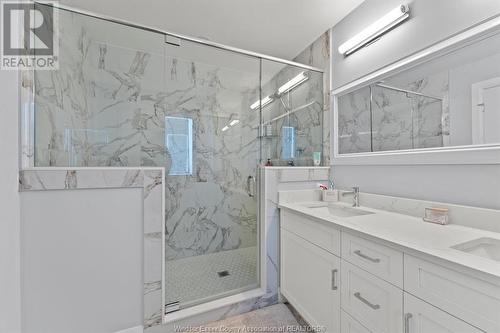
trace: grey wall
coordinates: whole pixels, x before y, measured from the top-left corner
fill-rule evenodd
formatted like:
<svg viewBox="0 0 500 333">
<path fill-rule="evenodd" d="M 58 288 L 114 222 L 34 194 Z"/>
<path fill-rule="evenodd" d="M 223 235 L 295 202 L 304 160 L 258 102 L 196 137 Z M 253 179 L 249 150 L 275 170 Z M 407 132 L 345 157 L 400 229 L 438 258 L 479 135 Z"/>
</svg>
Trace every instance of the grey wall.
<svg viewBox="0 0 500 333">
<path fill-rule="evenodd" d="M 337 88 L 444 39 L 486 19 L 500 14 L 500 0 L 441 0 L 437 1 L 427 0 L 414 0 L 409 3 L 411 10 L 411 19 L 393 30 L 378 41 L 346 58 L 338 54 L 337 47 L 343 42 L 402 2 L 394 0 L 367 0 L 332 29 L 333 49 L 332 65 L 333 75 L 333 88 Z M 334 166 L 332 170 L 334 179 L 339 187 L 361 186 L 361 191 L 412 198 L 441 201 L 453 203 L 500 209 L 500 165 L 490 165 L 390 166 Z"/>
<path fill-rule="evenodd" d="M 0 98 L 2 105 L 0 112 L 0 154 L 1 158 L 0 169 L 0 332 L 20 333 L 20 243 L 19 218 L 18 171 L 18 112 L 19 108 L 18 101 L 18 73 L 14 71 L 2 71 L 0 73 Z"/>
<path fill-rule="evenodd" d="M 102 189 L 22 192 L 21 197 L 21 251 L 22 325 L 24 333 L 50 332 L 55 333 L 97 333 L 114 332 L 142 325 L 143 311 L 143 218 L 142 189 Z"/>
</svg>

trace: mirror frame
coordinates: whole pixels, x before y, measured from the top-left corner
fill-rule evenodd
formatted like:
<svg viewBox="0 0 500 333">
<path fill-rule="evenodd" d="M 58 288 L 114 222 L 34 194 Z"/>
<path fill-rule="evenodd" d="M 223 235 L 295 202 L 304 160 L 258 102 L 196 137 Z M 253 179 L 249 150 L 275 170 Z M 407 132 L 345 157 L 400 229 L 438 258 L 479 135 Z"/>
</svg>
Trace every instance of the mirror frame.
<svg viewBox="0 0 500 333">
<path fill-rule="evenodd" d="M 380 80 L 407 70 L 453 51 L 458 50 L 479 40 L 487 38 L 500 32 L 500 17 L 495 17 L 456 34 L 446 39 L 398 61 L 331 91 L 332 98 L 331 147 L 332 165 L 421 165 L 444 164 L 500 164 L 500 143 L 491 144 L 425 148 L 372 152 L 339 154 L 339 142 L 337 138 L 338 128 L 338 97 L 374 83 Z M 333 73 L 330 79 L 333 81 Z M 329 47 L 333 47 L 331 42 Z"/>
</svg>

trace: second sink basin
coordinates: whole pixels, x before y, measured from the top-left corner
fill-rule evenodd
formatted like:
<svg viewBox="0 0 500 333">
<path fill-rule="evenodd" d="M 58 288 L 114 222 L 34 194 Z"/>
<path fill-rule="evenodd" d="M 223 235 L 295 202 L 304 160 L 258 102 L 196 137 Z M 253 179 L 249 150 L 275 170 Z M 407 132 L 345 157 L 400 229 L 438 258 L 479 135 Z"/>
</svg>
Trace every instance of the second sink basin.
<svg viewBox="0 0 500 333">
<path fill-rule="evenodd" d="M 497 261 L 500 261 L 500 240 L 492 238 L 480 238 L 468 242 L 459 244 L 452 247 L 452 248 L 471 254 L 490 259 Z"/>
<path fill-rule="evenodd" d="M 320 212 L 329 214 L 338 217 L 352 217 L 366 215 L 375 214 L 372 212 L 353 207 L 349 207 L 344 205 L 338 204 L 319 203 L 317 204 L 310 204 L 305 207 L 310 208 Z"/>
</svg>

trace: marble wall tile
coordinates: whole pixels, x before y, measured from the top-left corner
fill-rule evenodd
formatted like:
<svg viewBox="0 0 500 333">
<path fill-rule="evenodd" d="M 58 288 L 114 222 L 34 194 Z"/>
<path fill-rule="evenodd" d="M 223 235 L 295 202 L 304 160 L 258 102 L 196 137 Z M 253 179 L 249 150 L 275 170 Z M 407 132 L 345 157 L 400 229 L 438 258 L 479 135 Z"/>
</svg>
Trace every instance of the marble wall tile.
<svg viewBox="0 0 500 333">
<path fill-rule="evenodd" d="M 322 87 L 323 93 L 323 131 L 322 129 L 323 136 L 322 140 L 323 148 L 323 165 L 330 165 L 330 142 L 331 138 L 330 133 L 331 116 L 330 89 L 330 68 L 331 64 L 330 53 L 330 30 L 328 30 L 319 37 L 296 57 L 295 56 L 294 61 L 323 69 L 324 73 Z"/>
<path fill-rule="evenodd" d="M 498 210 L 468 206 L 458 205 L 449 203 L 390 196 L 368 193 L 360 193 L 360 201 L 362 206 L 408 215 L 420 218 L 424 216 L 425 212 L 425 208 L 436 207 L 449 208 L 450 223 L 475 228 L 496 232 L 500 232 L 500 225 L 498 222 L 500 219 L 500 211 Z M 351 198 L 340 196 L 341 201 L 350 202 Z"/>
</svg>

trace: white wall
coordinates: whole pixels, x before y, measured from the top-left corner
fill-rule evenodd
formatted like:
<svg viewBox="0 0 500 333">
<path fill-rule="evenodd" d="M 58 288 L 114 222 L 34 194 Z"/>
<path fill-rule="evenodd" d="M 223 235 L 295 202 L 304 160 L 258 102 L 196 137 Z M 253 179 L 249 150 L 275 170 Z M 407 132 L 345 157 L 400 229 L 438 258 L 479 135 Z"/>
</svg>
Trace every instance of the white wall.
<svg viewBox="0 0 500 333">
<path fill-rule="evenodd" d="M 135 188 L 117 189 L 62 190 L 25 192 L 21 193 L 21 249 L 22 327 L 24 333 L 101 333 L 114 332 L 142 325 L 143 313 L 143 218 L 142 189 Z"/>
<path fill-rule="evenodd" d="M 333 49 L 332 69 L 333 73 L 333 87 L 336 88 L 361 77 L 433 44 L 486 19 L 500 14 L 500 0 L 442 0 L 438 1 L 422 0 L 414 0 L 409 3 L 412 13 L 409 20 L 386 35 L 378 41 L 346 58 L 340 56 L 336 50 L 340 44 L 369 23 L 374 21 L 402 2 L 395 0 L 367 0 L 332 29 Z M 361 186 L 361 191 L 428 200 L 432 200 L 491 208 L 500 209 L 500 165 L 444 165 L 434 166 L 430 165 L 408 166 L 350 166 L 333 166 L 332 173 L 338 187 Z"/>
<path fill-rule="evenodd" d="M 472 112 L 477 112 L 477 108 L 472 107 L 472 96 L 471 85 L 478 82 L 483 81 L 497 77 L 500 77 L 500 53 L 453 69 L 449 71 L 450 115 L 450 145 L 454 146 L 459 145 L 466 145 L 472 143 L 472 126 L 471 122 L 472 116 Z"/>
<path fill-rule="evenodd" d="M 16 333 L 20 331 L 20 257 L 19 210 L 18 177 L 18 85 L 17 72 L 0 70 L 0 98 L 2 105 L 0 112 L 0 154 L 1 158 L 0 169 L 0 332 Z"/>
</svg>

